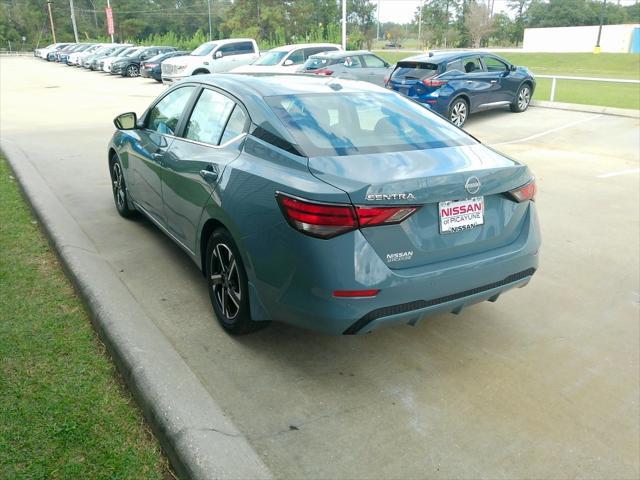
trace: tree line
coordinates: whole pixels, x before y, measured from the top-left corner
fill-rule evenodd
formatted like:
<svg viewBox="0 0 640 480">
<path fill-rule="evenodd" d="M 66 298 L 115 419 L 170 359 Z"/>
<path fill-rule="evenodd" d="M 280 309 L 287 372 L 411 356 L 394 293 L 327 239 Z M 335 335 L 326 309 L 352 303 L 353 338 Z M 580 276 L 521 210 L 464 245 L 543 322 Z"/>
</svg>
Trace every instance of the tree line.
<svg viewBox="0 0 640 480">
<path fill-rule="evenodd" d="M 341 37 L 341 1 L 335 0 L 110 0 L 116 28 L 115 40 L 145 43 L 170 43 L 181 48 L 193 48 L 209 38 L 249 37 L 257 39 L 263 49 L 288 43 L 327 41 L 339 44 Z M 494 12 L 495 0 L 424 0 L 421 8 L 417 8 L 412 22 L 402 25 L 392 23 L 376 24 L 376 0 L 347 0 L 349 48 L 371 48 L 377 38 L 398 43 L 408 38 L 416 39 L 422 47 L 459 47 L 497 45 L 518 45 L 522 39 L 524 28 L 599 24 L 602 0 L 508 0 L 509 15 L 503 12 Z M 28 49 L 53 41 L 49 24 L 46 0 L 0 0 L 0 49 Z M 108 0 L 74 0 L 74 12 L 81 41 L 107 40 L 105 8 Z M 54 0 L 51 5 L 57 41 L 74 41 L 69 0 Z M 622 6 L 608 1 L 602 13 L 604 24 L 640 22 L 640 5 Z"/>
</svg>

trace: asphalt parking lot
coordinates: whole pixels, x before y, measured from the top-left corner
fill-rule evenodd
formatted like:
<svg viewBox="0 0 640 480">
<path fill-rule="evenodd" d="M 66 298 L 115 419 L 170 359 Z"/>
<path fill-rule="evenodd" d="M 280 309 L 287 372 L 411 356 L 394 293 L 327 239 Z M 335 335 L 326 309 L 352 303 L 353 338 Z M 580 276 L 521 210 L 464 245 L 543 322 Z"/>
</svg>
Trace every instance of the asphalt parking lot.
<svg viewBox="0 0 640 480">
<path fill-rule="evenodd" d="M 478 139 L 528 164 L 538 177 L 538 206 L 543 238 L 540 269 L 528 287 L 503 295 L 497 303 L 478 304 L 457 314 L 432 317 L 412 326 L 402 326 L 356 337 L 329 337 L 278 324 L 251 336 L 231 339 L 215 322 L 202 276 L 181 250 L 147 221 L 124 221 L 114 209 L 105 150 L 113 128 L 112 117 L 125 111 L 141 112 L 164 87 L 152 80 L 115 77 L 29 58 L 0 59 L 0 142 L 17 144 L 124 283 L 277 478 L 638 478 L 640 474 L 640 237 L 640 123 L 637 119 L 532 107 L 522 115 L 499 110 L 470 117 L 466 129 Z"/>
</svg>

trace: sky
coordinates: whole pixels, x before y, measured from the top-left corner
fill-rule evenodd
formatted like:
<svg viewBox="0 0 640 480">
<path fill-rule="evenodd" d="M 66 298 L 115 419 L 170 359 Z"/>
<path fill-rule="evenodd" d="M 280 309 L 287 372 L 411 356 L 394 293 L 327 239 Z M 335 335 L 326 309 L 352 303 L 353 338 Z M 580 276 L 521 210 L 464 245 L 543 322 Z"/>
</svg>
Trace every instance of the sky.
<svg viewBox="0 0 640 480">
<path fill-rule="evenodd" d="M 407 23 L 411 21 L 418 6 L 422 2 L 419 0 L 370 0 L 372 3 L 379 4 L 380 8 L 379 17 L 380 22 L 386 22 Z M 494 5 L 494 13 L 502 12 L 511 13 L 507 8 L 507 0 L 495 0 Z M 633 4 L 636 0 L 621 0 L 620 4 L 627 5 Z M 617 2 L 617 0 L 608 0 L 612 2 Z"/>
</svg>

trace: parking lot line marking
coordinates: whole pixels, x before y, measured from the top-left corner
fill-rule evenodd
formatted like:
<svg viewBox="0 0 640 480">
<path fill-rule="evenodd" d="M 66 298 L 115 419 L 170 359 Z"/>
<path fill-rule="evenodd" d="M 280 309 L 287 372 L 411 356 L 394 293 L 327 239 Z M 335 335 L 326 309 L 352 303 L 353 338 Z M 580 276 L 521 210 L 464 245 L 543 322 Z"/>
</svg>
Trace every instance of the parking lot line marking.
<svg viewBox="0 0 640 480">
<path fill-rule="evenodd" d="M 561 126 L 538 133 L 524 138 L 493 144 L 491 145 L 495 146 L 518 143 L 523 142 L 534 139 L 572 127 L 576 125 L 590 121 L 603 116 L 603 114 L 599 114 L 571 122 Z"/>
<path fill-rule="evenodd" d="M 597 178 L 606 178 L 624 175 L 640 173 L 640 168 L 630 168 L 632 169 L 627 169 L 619 171 L 598 175 Z"/>
</svg>

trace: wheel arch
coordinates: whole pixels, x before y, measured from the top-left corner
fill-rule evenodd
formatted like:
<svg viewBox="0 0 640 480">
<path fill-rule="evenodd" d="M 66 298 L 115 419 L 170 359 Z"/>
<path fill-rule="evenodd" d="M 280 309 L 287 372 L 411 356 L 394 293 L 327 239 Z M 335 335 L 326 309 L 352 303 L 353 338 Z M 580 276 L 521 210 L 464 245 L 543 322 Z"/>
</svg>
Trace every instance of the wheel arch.
<svg viewBox="0 0 640 480">
<path fill-rule="evenodd" d="M 464 99 L 470 112 L 471 110 L 471 103 L 470 98 L 465 92 L 461 92 L 454 96 L 450 101 L 447 107 L 447 116 L 448 114 L 452 104 L 457 100 L 461 98 Z"/>
<path fill-rule="evenodd" d="M 197 68 L 197 69 L 193 71 L 192 75 L 205 74 L 209 74 L 211 73 L 208 69 L 204 68 Z"/>
</svg>

